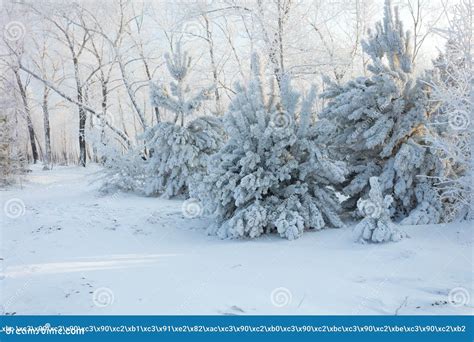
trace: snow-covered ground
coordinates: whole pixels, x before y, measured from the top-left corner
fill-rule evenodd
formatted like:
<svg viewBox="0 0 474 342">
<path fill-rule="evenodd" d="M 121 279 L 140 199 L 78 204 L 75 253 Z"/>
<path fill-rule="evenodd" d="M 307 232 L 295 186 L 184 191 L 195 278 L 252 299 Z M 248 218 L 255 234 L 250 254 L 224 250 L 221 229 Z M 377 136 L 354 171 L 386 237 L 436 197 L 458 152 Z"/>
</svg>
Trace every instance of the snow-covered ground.
<svg viewBox="0 0 474 342">
<path fill-rule="evenodd" d="M 2 206 L 0 268 L 2 310 L 8 314 L 473 314 L 473 229 L 467 224 L 405 227 L 410 237 L 397 243 L 378 245 L 363 245 L 352 242 L 350 229 L 330 229 L 317 232 L 307 232 L 299 240 L 289 241 L 273 236 L 251 240 L 222 240 L 204 233 L 211 221 L 205 218 L 187 219 L 181 211 L 183 201 L 141 197 L 122 193 L 103 196 L 97 190 L 98 184 L 94 182 L 96 168 L 58 167 L 51 172 L 35 168 L 23 184 L 7 191 L 0 191 Z"/>
</svg>

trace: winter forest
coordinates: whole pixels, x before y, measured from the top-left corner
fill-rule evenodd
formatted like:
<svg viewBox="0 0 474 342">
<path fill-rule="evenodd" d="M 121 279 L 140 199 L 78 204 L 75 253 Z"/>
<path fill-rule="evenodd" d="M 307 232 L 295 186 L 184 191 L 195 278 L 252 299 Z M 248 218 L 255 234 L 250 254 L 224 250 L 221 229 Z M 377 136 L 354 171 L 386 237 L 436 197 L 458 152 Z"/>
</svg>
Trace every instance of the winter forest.
<svg viewBox="0 0 474 342">
<path fill-rule="evenodd" d="M 1 222 L 0 245 L 0 314 L 396 314 L 473 314 L 473 270 L 474 98 L 474 2 L 470 0 L 166 0 L 59 1 L 0 0 L 0 95 L 0 186 Z"/>
</svg>

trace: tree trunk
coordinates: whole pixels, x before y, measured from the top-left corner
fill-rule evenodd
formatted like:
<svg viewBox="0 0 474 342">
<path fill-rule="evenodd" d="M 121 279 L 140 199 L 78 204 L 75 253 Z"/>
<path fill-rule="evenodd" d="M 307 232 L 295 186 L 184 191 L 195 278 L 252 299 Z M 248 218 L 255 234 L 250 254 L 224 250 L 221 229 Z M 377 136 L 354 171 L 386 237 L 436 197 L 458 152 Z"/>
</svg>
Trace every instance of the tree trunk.
<svg viewBox="0 0 474 342">
<path fill-rule="evenodd" d="M 107 110 L 108 92 L 108 81 L 106 81 L 102 70 L 101 73 L 101 80 L 102 100 L 101 104 L 102 110 L 103 120 L 108 120 Z M 105 148 L 107 144 L 106 141 L 106 137 L 105 124 L 102 124 L 101 130 L 100 141 L 101 144 L 103 149 L 99 152 L 100 156 L 98 157 L 102 164 L 106 162 L 106 155 L 104 154 Z"/>
<path fill-rule="evenodd" d="M 87 158 L 86 149 L 85 129 L 86 123 L 86 113 L 83 104 L 84 99 L 82 87 L 81 82 L 79 76 L 79 72 L 78 59 L 75 57 L 73 57 L 73 60 L 75 76 L 77 92 L 78 111 L 79 117 L 79 164 L 85 167 Z"/>
<path fill-rule="evenodd" d="M 30 110 L 26 93 L 26 91 L 21 80 L 18 70 L 14 70 L 14 72 L 19 89 L 23 104 L 25 112 L 25 114 L 29 136 L 33 159 L 33 163 L 37 164 L 35 163 L 39 160 L 38 152 L 35 140 L 35 133 L 33 125 L 30 114 Z"/>
<path fill-rule="evenodd" d="M 214 47 L 212 34 L 209 21 L 206 15 L 204 15 L 204 18 L 206 26 L 206 39 L 208 43 L 210 58 L 214 84 L 215 88 L 214 88 L 216 107 L 216 111 L 220 116 L 222 113 L 222 111 L 219 91 L 218 88 L 218 75 L 217 66 L 215 60 L 214 51 Z"/>
<path fill-rule="evenodd" d="M 42 104 L 43 116 L 45 141 L 44 164 L 44 170 L 50 170 L 52 161 L 51 154 L 51 136 L 50 131 L 49 112 L 48 101 L 49 89 L 44 85 L 43 100 Z"/>
<path fill-rule="evenodd" d="M 150 82 L 152 81 L 152 77 L 148 63 L 145 58 L 142 52 L 141 55 L 140 55 L 142 59 L 147 77 Z M 161 121 L 159 108 L 158 106 L 154 106 L 153 109 L 154 114 L 157 121 L 157 125 Z"/>
<path fill-rule="evenodd" d="M 80 150 L 79 157 L 79 163 L 80 165 L 85 167 L 86 165 L 86 146 L 85 131 L 86 117 L 84 109 L 81 107 L 79 107 L 79 152 Z M 78 96 L 79 98 L 79 93 Z"/>
</svg>

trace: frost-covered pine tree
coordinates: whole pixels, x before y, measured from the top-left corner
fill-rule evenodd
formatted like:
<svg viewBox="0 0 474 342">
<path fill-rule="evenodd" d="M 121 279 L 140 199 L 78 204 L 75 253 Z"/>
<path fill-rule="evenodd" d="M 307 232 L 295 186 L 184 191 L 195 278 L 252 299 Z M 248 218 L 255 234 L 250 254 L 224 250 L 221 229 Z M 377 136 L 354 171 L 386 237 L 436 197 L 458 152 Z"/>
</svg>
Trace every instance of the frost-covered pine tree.
<svg viewBox="0 0 474 342">
<path fill-rule="evenodd" d="M 206 172 L 207 158 L 217 151 L 223 142 L 224 134 L 220 120 L 214 117 L 206 116 L 192 120 L 184 126 L 177 125 L 169 122 L 159 123 L 146 133 L 146 145 L 152 150 L 152 155 L 147 161 L 146 170 L 147 176 L 145 188 L 145 193 L 149 195 L 154 194 L 160 194 L 167 198 L 188 194 L 190 184 L 198 175 Z"/>
<path fill-rule="evenodd" d="M 187 195 L 190 182 L 195 174 L 205 172 L 208 156 L 217 151 L 223 142 L 224 134 L 220 120 L 216 117 L 208 116 L 196 117 L 198 111 L 204 101 L 209 99 L 211 89 L 203 89 L 196 93 L 190 86 L 187 80 L 191 63 L 191 59 L 186 52 L 182 50 L 181 45 L 177 44 L 172 53 L 165 55 L 166 64 L 169 72 L 173 79 L 168 88 L 163 84 L 151 84 L 151 99 L 153 106 L 171 112 L 173 116 L 171 122 L 160 122 L 146 131 L 143 135 L 146 147 L 150 150 L 150 156 L 147 161 L 146 169 L 147 177 L 145 188 L 146 195 L 159 194 L 169 198 L 174 196 Z"/>
<path fill-rule="evenodd" d="M 246 86 L 238 84 L 235 88 L 236 93 L 224 118 L 225 128 L 229 139 L 222 149 L 209 160 L 208 172 L 192 191 L 192 195 L 199 198 L 207 211 L 215 215 L 217 223 L 209 231 L 223 237 L 247 237 L 254 238 L 266 233 L 277 232 L 280 236 L 290 239 L 298 238 L 305 229 L 320 229 L 326 227 L 340 227 L 344 225 L 339 217 L 340 205 L 332 185 L 343 182 L 346 171 L 344 164 L 330 159 L 326 154 L 324 146 L 317 139 L 312 107 L 315 96 L 314 87 L 304 98 L 292 88 L 288 76 L 281 79 L 279 93 L 275 93 L 272 86 L 268 91 L 261 77 L 258 57 L 254 55 L 252 59 L 252 77 Z"/>
<path fill-rule="evenodd" d="M 474 40 L 473 24 L 474 12 L 471 2 L 467 1 L 456 4 L 449 19 L 449 28 L 437 31 L 447 40 L 445 51 L 433 62 L 438 76 L 432 84 L 434 98 L 442 103 L 440 108 L 431 125 L 433 129 L 439 134 L 432 139 L 432 143 L 439 152 L 448 167 L 448 171 L 444 177 L 439 178 L 436 185 L 440 192 L 445 204 L 445 220 L 474 219 L 474 188 L 474 158 L 473 154 L 474 144 L 474 52 L 473 48 Z"/>
<path fill-rule="evenodd" d="M 376 242 L 376 243 L 400 240 L 403 236 L 394 223 L 391 221 L 389 208 L 393 200 L 392 196 L 388 195 L 383 196 L 379 181 L 377 177 L 371 177 L 369 180 L 370 188 L 367 200 L 360 198 L 357 203 L 357 207 L 364 219 L 356 225 L 354 229 L 354 234 L 355 240 L 362 242 Z"/>
<path fill-rule="evenodd" d="M 341 86 L 333 83 L 322 96 L 330 101 L 321 114 L 322 119 L 321 123 L 329 132 L 329 147 L 336 157 L 347 161 L 350 168 L 350 175 L 341 190 L 348 198 L 344 205 L 354 211 L 358 200 L 367 196 L 370 188 L 369 179 L 378 175 L 382 192 L 393 197 L 393 202 L 390 208 L 391 217 L 409 224 L 436 223 L 441 219 L 442 205 L 436 190 L 433 185 L 433 178 L 443 175 L 443 164 L 427 142 L 427 125 L 438 104 L 430 98 L 430 88 L 425 80 L 415 76 L 413 72 L 411 40 L 410 34 L 404 30 L 397 8 L 393 11 L 389 0 L 385 4 L 383 21 L 376 24 L 375 31 L 369 31 L 368 38 L 363 43 L 363 49 L 369 56 L 371 61 L 368 68 L 371 73 L 370 77 L 359 77 Z"/>
</svg>

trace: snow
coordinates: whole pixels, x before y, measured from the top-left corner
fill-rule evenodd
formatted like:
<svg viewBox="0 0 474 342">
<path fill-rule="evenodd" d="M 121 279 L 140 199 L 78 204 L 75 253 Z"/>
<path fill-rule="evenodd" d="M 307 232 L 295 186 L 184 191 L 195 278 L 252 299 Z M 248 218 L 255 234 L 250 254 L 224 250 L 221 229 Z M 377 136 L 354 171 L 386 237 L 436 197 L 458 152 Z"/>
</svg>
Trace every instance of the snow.
<svg viewBox="0 0 474 342">
<path fill-rule="evenodd" d="M 468 223 L 403 227 L 409 237 L 399 242 L 378 245 L 353 243 L 351 228 L 325 230 L 305 233 L 299 240 L 289 241 L 276 236 L 265 236 L 252 240 L 224 240 L 204 234 L 211 221 L 205 218 L 186 218 L 181 211 L 183 201 L 160 199 L 120 193 L 103 196 L 97 190 L 100 184 L 92 182 L 97 176 L 98 167 L 57 167 L 51 171 L 43 171 L 40 166 L 34 168 L 22 185 L 0 192 L 2 208 L 12 199 L 20 199 L 25 205 L 25 214 L 15 218 L 2 209 L 0 261 L 1 302 L 5 314 L 282 314 L 473 314 L 472 299 L 459 306 L 451 304 L 447 295 L 454 290 L 473 299 L 472 254 L 473 229 Z"/>
</svg>

